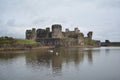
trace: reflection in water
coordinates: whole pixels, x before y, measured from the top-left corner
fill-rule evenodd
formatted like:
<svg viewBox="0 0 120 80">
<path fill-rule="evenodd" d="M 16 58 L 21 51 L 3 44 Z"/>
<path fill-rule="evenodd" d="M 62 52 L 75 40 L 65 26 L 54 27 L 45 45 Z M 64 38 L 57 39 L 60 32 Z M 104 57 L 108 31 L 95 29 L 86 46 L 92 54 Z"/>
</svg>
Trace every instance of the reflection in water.
<svg viewBox="0 0 120 80">
<path fill-rule="evenodd" d="M 22 55 L 23 55 L 21 51 L 1 51 L 0 54 L 0 60 L 6 60 L 13 59 Z M 18 54 L 19 53 L 21 54 Z"/>
<path fill-rule="evenodd" d="M 0 51 L 0 80 L 21 80 L 19 79 L 26 80 L 75 80 L 112 80 L 110 79 L 116 80 L 120 80 L 120 75 L 119 77 L 120 71 L 120 53 L 120 47 L 104 47 L 100 48 L 82 48 L 84 49 L 78 48 L 65 48 L 67 49 L 61 48 L 46 50 L 37 50 L 19 51 Z M 106 53 L 109 53 L 107 56 Z M 49 51 L 52 50 L 52 52 Z"/>
<path fill-rule="evenodd" d="M 35 52 L 30 52 L 27 54 L 26 55 L 26 62 L 27 66 L 28 66 L 34 69 L 37 69 L 43 66 L 46 67 L 50 68 L 51 66 L 52 68 L 53 73 L 60 73 L 62 69 L 62 66 L 64 63 L 69 64 L 71 62 L 72 62 L 76 65 L 77 65 L 81 64 L 79 63 L 83 61 L 85 56 L 87 56 L 89 62 L 92 63 L 93 59 L 92 61 L 92 50 L 85 50 L 76 48 L 66 49 L 61 48 L 59 49 L 54 49 L 53 52 L 54 53 L 52 53 L 48 51 L 43 51 L 39 52 L 41 51 Z"/>
<path fill-rule="evenodd" d="M 110 52 L 110 49 L 106 48 L 108 49 L 105 49 L 105 52 L 108 53 Z"/>
<path fill-rule="evenodd" d="M 88 60 L 91 64 L 93 61 L 92 54 L 92 50 L 88 50 L 87 52 L 88 58 Z"/>
<path fill-rule="evenodd" d="M 52 68 L 53 73 L 60 73 L 62 69 L 62 65 L 65 63 L 66 64 L 68 64 L 72 62 L 73 63 L 77 66 L 78 65 L 82 62 L 83 62 L 84 59 L 87 55 L 88 62 L 92 63 L 93 59 L 92 58 L 92 52 L 95 50 L 86 50 L 78 48 L 65 48 L 67 49 L 61 48 L 56 48 L 58 49 L 53 49 L 53 53 L 52 53 L 48 51 L 42 51 L 44 50 L 40 51 L 42 50 L 38 51 L 40 50 L 36 51 L 26 51 L 8 52 L 10 53 L 6 52 L 1 52 L 0 55 L 0 59 L 6 60 L 14 58 L 21 56 L 25 56 L 26 63 L 27 67 L 29 67 L 35 69 L 39 69 L 43 67 Z"/>
</svg>

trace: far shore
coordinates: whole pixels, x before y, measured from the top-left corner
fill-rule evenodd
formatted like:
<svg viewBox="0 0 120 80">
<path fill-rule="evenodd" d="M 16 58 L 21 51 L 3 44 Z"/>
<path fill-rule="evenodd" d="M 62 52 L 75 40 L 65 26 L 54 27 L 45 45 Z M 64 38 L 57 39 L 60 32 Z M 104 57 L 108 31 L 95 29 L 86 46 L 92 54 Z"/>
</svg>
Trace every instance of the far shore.
<svg viewBox="0 0 120 80">
<path fill-rule="evenodd" d="M 42 46 L 40 47 L 27 48 L 17 48 L 13 47 L 9 48 L 11 47 L 7 48 L 0 48 L 0 51 L 9 51 L 22 50 L 38 50 L 45 49 L 56 48 L 53 46 Z"/>
<path fill-rule="evenodd" d="M 45 49 L 58 48 L 96 48 L 98 46 L 94 47 L 96 46 L 62 46 L 58 47 L 52 46 L 41 46 L 39 47 L 24 48 L 20 47 L 22 48 L 11 47 L 5 48 L 0 48 L 0 51 L 9 51 L 22 50 L 40 50 Z"/>
</svg>

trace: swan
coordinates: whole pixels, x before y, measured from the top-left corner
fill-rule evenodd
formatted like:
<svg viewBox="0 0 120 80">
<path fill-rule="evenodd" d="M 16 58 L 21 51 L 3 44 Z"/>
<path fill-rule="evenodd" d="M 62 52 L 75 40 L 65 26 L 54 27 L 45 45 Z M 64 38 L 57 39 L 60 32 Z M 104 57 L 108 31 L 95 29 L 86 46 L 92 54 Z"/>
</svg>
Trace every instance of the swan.
<svg viewBox="0 0 120 80">
<path fill-rule="evenodd" d="M 53 50 L 49 50 L 49 52 L 53 53 Z"/>
</svg>

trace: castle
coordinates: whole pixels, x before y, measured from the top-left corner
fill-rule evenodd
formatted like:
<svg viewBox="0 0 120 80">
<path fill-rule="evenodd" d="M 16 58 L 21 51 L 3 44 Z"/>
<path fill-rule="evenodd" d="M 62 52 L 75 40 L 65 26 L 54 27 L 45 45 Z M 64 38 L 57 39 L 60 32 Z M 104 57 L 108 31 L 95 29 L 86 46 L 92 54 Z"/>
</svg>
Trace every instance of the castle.
<svg viewBox="0 0 120 80">
<path fill-rule="evenodd" d="M 50 31 L 50 28 L 42 29 L 37 29 L 37 31 L 34 27 L 32 30 L 26 30 L 26 39 L 31 40 L 36 40 L 36 41 L 41 43 L 42 45 L 49 46 L 53 45 L 56 46 L 67 46 L 65 47 L 70 46 L 99 46 L 100 41 L 94 40 L 92 40 L 93 31 L 92 33 L 92 31 L 88 32 L 87 37 L 84 37 L 84 34 L 81 32 L 80 31 L 78 28 L 75 28 L 74 31 L 69 31 L 69 29 L 66 29 L 65 32 L 62 32 L 62 26 L 59 24 L 56 24 L 52 25 L 52 31 Z"/>
</svg>

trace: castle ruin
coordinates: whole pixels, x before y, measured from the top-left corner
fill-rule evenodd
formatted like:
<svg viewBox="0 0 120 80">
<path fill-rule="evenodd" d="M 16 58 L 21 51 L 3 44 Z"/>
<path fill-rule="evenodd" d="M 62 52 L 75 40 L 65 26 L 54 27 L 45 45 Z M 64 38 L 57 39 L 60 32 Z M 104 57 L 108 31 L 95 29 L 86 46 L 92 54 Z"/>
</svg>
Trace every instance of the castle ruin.
<svg viewBox="0 0 120 80">
<path fill-rule="evenodd" d="M 59 24 L 55 24 L 53 25 L 52 26 L 52 31 L 50 31 L 50 28 L 42 29 L 37 29 L 37 31 L 34 27 L 32 30 L 26 30 L 26 39 L 30 40 L 34 40 L 41 43 L 42 45 L 49 46 L 53 45 L 56 46 L 66 46 L 64 47 L 71 46 L 99 46 L 100 41 L 94 40 L 92 38 L 93 33 L 92 31 L 88 32 L 87 37 L 84 37 L 84 34 L 81 32 L 80 31 L 78 28 L 75 28 L 74 31 L 69 31 L 69 29 L 65 29 L 67 30 L 64 32 L 62 32 L 62 26 Z"/>
</svg>

